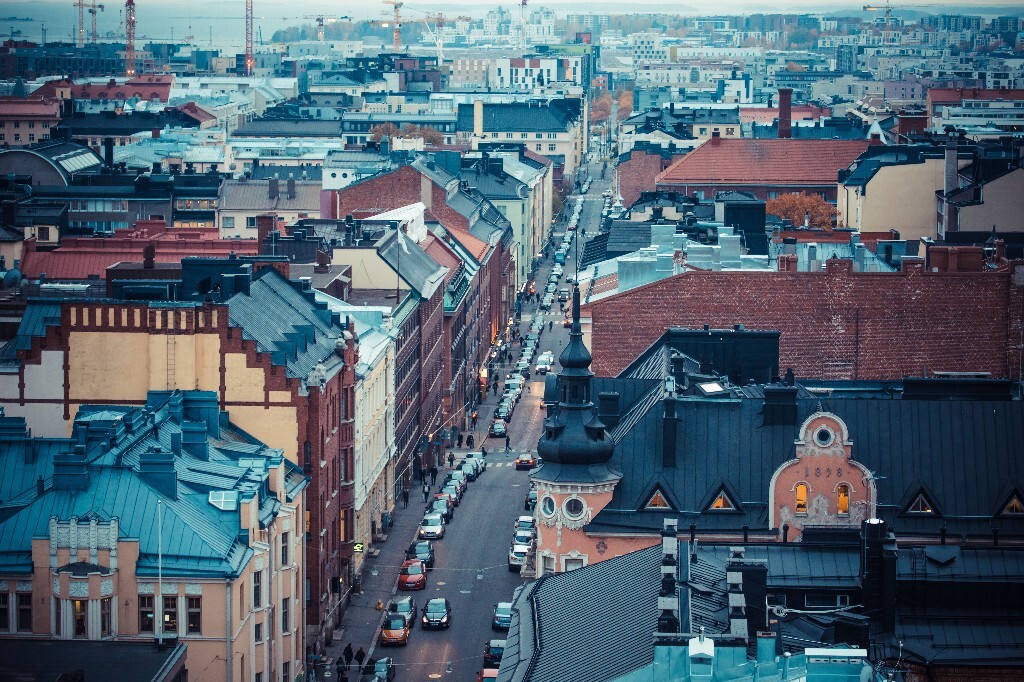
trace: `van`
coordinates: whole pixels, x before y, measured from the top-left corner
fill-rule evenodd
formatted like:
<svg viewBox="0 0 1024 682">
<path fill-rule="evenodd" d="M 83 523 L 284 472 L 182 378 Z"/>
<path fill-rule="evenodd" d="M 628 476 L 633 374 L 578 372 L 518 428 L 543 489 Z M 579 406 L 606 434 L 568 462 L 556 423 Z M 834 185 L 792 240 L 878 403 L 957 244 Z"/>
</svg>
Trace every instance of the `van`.
<svg viewBox="0 0 1024 682">
<path fill-rule="evenodd" d="M 564 265 L 566 260 L 566 256 L 564 252 L 558 251 L 555 255 L 554 259 L 556 264 Z"/>
</svg>

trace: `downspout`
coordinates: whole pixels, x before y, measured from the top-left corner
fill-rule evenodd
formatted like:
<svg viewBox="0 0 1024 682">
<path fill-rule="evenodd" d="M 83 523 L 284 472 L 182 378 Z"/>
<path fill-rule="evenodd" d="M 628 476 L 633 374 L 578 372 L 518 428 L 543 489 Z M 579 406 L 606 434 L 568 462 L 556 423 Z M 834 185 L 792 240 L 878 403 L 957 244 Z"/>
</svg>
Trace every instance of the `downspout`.
<svg viewBox="0 0 1024 682">
<path fill-rule="evenodd" d="M 229 682 L 233 680 L 232 667 L 233 657 L 232 646 L 231 605 L 232 585 L 230 579 L 225 579 L 226 599 L 226 608 L 225 631 L 226 637 L 226 674 L 225 679 Z"/>
</svg>

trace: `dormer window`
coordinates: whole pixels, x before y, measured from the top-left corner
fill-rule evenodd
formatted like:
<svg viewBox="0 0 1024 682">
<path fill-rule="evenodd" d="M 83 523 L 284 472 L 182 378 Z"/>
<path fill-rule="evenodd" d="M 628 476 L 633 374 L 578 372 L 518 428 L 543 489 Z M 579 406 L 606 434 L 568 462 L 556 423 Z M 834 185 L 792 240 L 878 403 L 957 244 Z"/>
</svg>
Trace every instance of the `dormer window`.
<svg viewBox="0 0 1024 682">
<path fill-rule="evenodd" d="M 712 511 L 731 511 L 736 508 L 724 491 L 721 491 L 712 503 L 709 509 Z"/>
<path fill-rule="evenodd" d="M 934 507 L 923 494 L 918 494 L 917 496 L 910 505 L 907 510 L 908 513 L 917 514 L 934 514 L 935 512 Z"/>
<path fill-rule="evenodd" d="M 1002 512 L 1003 515 L 1024 515 L 1024 503 L 1022 503 L 1021 498 L 1016 495 L 1014 495 L 1005 506 Z"/>
</svg>

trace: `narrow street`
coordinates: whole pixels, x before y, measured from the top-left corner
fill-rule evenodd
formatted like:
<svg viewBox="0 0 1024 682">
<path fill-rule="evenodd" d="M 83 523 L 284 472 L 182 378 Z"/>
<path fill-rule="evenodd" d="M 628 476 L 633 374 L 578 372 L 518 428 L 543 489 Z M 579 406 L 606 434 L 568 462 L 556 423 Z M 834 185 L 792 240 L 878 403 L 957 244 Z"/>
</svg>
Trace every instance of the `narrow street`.
<svg viewBox="0 0 1024 682">
<path fill-rule="evenodd" d="M 484 444 L 488 453 L 488 467 L 475 482 L 470 482 L 461 504 L 457 507 L 443 539 L 433 542 L 436 560 L 423 591 L 396 591 L 397 577 L 406 548 L 413 541 L 424 504 L 418 490 L 414 490 L 407 509 L 397 508 L 395 525 L 379 556 L 369 561 L 369 573 L 364 579 L 363 594 L 354 596 L 343 620 L 341 635 L 329 649 L 329 656 L 336 659 L 347 642 L 367 653 L 367 662 L 385 656 L 392 657 L 396 670 L 395 680 L 450 680 L 454 682 L 473 682 L 482 667 L 485 644 L 492 639 L 504 639 L 505 632 L 490 628 L 495 603 L 511 600 L 515 588 L 523 582 L 518 572 L 508 571 L 508 553 L 516 517 L 529 512 L 523 508 L 530 487 L 529 472 L 515 470 L 514 458 L 523 451 L 535 452 L 545 414 L 541 404 L 545 376 L 534 373 L 531 365 L 531 376 L 508 425 L 512 451 L 506 453 L 504 438 L 487 438 L 487 429 L 501 393 L 488 392 L 485 402 L 480 407 L 475 450 Z M 385 607 L 392 596 L 413 596 L 421 616 L 423 605 L 433 597 L 448 598 L 452 609 L 451 627 L 446 630 L 423 630 L 418 618 L 406 646 L 382 647 L 376 642 L 383 613 L 376 608 L 378 599 Z M 600 166 L 594 163 L 596 177 L 584 202 L 577 239 L 573 241 L 558 288 L 569 288 L 565 277 L 576 278 L 578 257 L 582 252 L 582 230 L 591 236 L 598 231 L 602 205 L 601 192 L 609 186 L 608 180 L 600 181 Z M 538 353 L 551 349 L 556 360 L 569 338 L 557 303 L 550 312 L 540 311 L 537 303 L 523 304 L 519 331 L 525 335 L 535 315 L 552 324 L 540 337 Z M 554 263 L 551 257 L 544 260 L 536 274 L 537 289 L 542 292 Z M 510 370 L 509 365 L 495 365 L 495 371 L 503 378 Z M 559 244 L 565 227 L 561 222 L 556 226 L 555 243 Z M 358 677 L 354 664 L 349 670 L 348 680 L 369 679 Z M 513 345 L 513 363 L 518 359 L 520 347 Z M 454 451 L 460 460 L 468 448 Z M 447 470 L 442 469 L 438 477 L 439 485 Z M 558 372 L 557 361 L 551 372 Z"/>
</svg>

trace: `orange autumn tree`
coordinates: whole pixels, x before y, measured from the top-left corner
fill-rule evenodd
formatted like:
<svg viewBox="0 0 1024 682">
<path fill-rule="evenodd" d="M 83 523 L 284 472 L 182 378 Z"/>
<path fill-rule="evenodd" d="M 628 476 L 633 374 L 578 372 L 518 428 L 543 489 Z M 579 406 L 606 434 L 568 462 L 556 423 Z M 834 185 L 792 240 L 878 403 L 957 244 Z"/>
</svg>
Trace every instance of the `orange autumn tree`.
<svg viewBox="0 0 1024 682">
<path fill-rule="evenodd" d="M 789 193 L 766 201 L 766 213 L 790 220 L 796 227 L 804 224 L 805 214 L 807 214 L 809 226 L 815 228 L 832 229 L 837 212 L 836 208 L 823 199 L 820 195 L 801 193 Z"/>
<path fill-rule="evenodd" d="M 625 90 L 620 92 L 618 98 L 618 106 L 617 119 L 621 121 L 626 119 L 633 114 L 634 100 L 634 94 L 632 90 Z"/>
<path fill-rule="evenodd" d="M 605 90 L 591 102 L 589 110 L 590 119 L 591 123 L 601 122 L 607 120 L 610 114 L 612 102 L 611 95 Z"/>
</svg>

